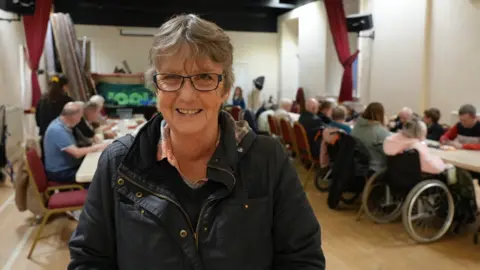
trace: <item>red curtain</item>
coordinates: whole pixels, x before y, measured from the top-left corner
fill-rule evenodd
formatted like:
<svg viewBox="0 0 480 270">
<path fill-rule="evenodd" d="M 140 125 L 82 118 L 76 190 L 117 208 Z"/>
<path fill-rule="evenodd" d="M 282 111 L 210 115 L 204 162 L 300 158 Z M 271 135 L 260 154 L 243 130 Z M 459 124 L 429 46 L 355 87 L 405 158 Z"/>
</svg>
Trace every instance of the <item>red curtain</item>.
<svg viewBox="0 0 480 270">
<path fill-rule="evenodd" d="M 32 107 L 35 107 L 41 95 L 41 91 L 38 79 L 37 72 L 39 67 L 39 63 L 43 50 L 50 12 L 51 10 L 52 0 L 37 0 L 34 15 L 27 15 L 23 16 L 23 21 L 26 39 L 28 54 L 28 64 L 31 70 L 31 75 L 32 97 L 31 103 Z"/>
<path fill-rule="evenodd" d="M 352 65 L 360 51 L 357 50 L 354 54 L 350 55 L 350 51 L 346 18 L 344 10 L 343 1 L 341 0 L 324 0 L 325 5 L 331 32 L 339 60 L 344 69 L 339 96 L 339 102 L 350 101 L 353 99 L 353 84 Z"/>
</svg>

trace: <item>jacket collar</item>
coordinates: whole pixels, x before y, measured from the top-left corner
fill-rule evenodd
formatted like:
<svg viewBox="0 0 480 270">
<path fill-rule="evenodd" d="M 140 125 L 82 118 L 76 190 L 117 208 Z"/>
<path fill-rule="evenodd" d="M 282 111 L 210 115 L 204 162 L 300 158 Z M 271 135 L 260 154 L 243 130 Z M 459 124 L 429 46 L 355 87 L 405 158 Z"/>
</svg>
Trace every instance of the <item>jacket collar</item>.
<svg viewBox="0 0 480 270">
<path fill-rule="evenodd" d="M 221 111 L 219 115 L 220 137 L 220 141 L 208 164 L 207 177 L 210 179 L 221 182 L 226 185 L 230 191 L 235 184 L 235 170 L 238 166 L 238 163 L 249 149 L 253 142 L 256 136 L 245 121 L 235 121 L 228 112 Z M 160 113 L 144 125 L 136 135 L 134 140 L 122 162 L 119 168 L 122 172 L 140 177 L 147 171 L 154 166 L 157 160 L 157 147 L 161 134 L 161 125 L 163 118 Z M 224 177 L 228 175 L 232 177 Z"/>
</svg>

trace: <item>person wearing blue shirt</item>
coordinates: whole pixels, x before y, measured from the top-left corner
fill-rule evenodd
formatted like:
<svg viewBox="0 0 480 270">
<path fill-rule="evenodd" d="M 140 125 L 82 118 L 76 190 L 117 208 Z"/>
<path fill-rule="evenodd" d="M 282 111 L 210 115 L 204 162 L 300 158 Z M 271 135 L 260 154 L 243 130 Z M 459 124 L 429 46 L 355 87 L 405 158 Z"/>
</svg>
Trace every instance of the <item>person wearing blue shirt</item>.
<svg viewBox="0 0 480 270">
<path fill-rule="evenodd" d="M 244 110 L 246 106 L 245 103 L 245 101 L 243 97 L 243 91 L 238 85 L 235 89 L 233 99 L 233 106 L 238 106 L 242 108 L 242 110 Z"/>
<path fill-rule="evenodd" d="M 351 127 L 347 125 L 345 121 L 346 119 L 346 110 L 343 106 L 338 106 L 332 110 L 332 120 L 329 124 L 329 126 L 337 128 L 344 131 L 349 134 L 350 134 L 351 130 Z"/>
<path fill-rule="evenodd" d="M 75 102 L 69 102 L 64 107 L 59 117 L 52 121 L 45 132 L 44 143 L 45 170 L 49 180 L 64 183 L 75 182 L 75 175 L 81 163 L 84 156 L 91 152 L 103 150 L 106 146 L 105 144 L 99 144 L 88 147 L 77 147 L 75 139 L 71 129 L 79 123 L 83 116 L 83 106 Z"/>
</svg>

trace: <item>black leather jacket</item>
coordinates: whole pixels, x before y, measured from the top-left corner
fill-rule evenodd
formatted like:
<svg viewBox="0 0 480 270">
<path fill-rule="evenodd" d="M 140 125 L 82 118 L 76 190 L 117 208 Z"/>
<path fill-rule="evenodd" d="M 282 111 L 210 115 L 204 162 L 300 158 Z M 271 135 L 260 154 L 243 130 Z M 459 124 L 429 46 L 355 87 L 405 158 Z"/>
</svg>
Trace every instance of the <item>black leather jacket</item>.
<svg viewBox="0 0 480 270">
<path fill-rule="evenodd" d="M 158 182 L 147 181 L 146 174 L 155 160 L 156 148 L 160 134 L 161 116 L 156 116 L 146 124 L 134 139 L 130 136 L 117 140 L 105 150 L 101 157 L 77 228 L 69 244 L 72 261 L 67 269 L 127 269 L 204 270 L 316 269 L 325 269 L 325 259 L 321 249 L 320 227 L 304 192 L 294 168 L 281 145 L 272 138 L 256 135 L 251 131 L 238 143 L 234 131 L 235 122 L 223 111 L 219 117 L 222 135 L 219 145 L 208 165 L 207 178 L 222 182 L 224 186 L 213 193 L 203 204 L 197 224 L 190 224 L 187 216 L 171 192 L 160 185 L 173 175 L 158 175 Z"/>
</svg>

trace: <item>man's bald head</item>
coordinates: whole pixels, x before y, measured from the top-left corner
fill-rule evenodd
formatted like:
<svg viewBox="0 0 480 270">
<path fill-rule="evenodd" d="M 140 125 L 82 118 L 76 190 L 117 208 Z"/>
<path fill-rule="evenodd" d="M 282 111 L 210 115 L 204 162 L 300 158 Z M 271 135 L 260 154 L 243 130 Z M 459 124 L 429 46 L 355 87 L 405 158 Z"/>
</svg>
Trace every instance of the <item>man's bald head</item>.
<svg viewBox="0 0 480 270">
<path fill-rule="evenodd" d="M 83 107 L 81 103 L 77 102 L 68 102 L 63 108 L 61 115 L 63 119 L 64 122 L 70 127 L 76 126 L 80 121 L 83 116 Z"/>
<path fill-rule="evenodd" d="M 62 116 L 71 116 L 77 114 L 81 114 L 83 109 L 82 104 L 81 104 L 78 102 L 68 102 L 63 108 L 62 112 L 61 113 Z"/>
<path fill-rule="evenodd" d="M 306 105 L 306 110 L 314 114 L 317 114 L 318 112 L 319 107 L 319 103 L 315 98 L 311 98 L 307 100 Z"/>
</svg>

